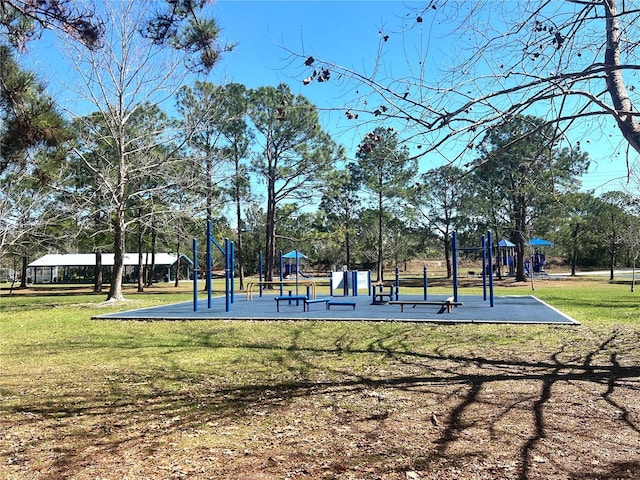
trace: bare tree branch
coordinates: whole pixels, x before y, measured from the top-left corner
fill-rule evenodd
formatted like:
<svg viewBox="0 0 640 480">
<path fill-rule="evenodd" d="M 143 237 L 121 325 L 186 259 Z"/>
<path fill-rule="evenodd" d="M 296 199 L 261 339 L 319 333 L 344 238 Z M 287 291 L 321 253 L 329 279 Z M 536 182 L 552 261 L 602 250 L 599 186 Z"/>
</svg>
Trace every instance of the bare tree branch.
<svg viewBox="0 0 640 480">
<path fill-rule="evenodd" d="M 312 88 L 327 88 L 327 81 L 350 93 L 353 99 L 344 106 L 346 118 L 358 123 L 390 123 L 403 125 L 403 136 L 414 144 L 413 153 L 419 156 L 437 151 L 451 162 L 463 159 L 472 150 L 485 129 L 521 114 L 542 116 L 548 125 L 555 125 L 559 138 L 575 138 L 575 133 L 590 128 L 588 120 L 613 120 L 623 138 L 636 152 L 640 152 L 640 124 L 638 120 L 638 90 L 625 75 L 640 70 L 637 49 L 639 44 L 633 41 L 640 33 L 640 9 L 632 1 L 606 0 L 559 2 L 550 1 L 502 2 L 479 0 L 473 4 L 451 0 L 429 4 L 416 11 L 417 22 L 401 30 L 404 45 L 416 45 L 416 55 L 405 50 L 404 76 L 388 75 L 380 58 L 370 72 L 360 71 L 288 49 L 292 59 L 300 62 L 302 83 Z M 451 27 L 445 39 L 453 45 L 446 49 L 448 63 L 434 62 L 431 44 L 424 40 L 432 35 L 442 35 L 443 26 Z M 387 42 L 381 41 L 380 57 L 386 52 Z"/>
</svg>

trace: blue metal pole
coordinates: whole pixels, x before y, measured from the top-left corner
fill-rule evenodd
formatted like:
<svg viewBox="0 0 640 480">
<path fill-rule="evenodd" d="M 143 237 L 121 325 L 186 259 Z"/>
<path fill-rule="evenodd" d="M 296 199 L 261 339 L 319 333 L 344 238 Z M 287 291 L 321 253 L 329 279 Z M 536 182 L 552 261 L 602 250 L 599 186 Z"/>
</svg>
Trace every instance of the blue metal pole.
<svg viewBox="0 0 640 480">
<path fill-rule="evenodd" d="M 428 286 L 427 273 L 427 269 L 426 264 L 423 268 L 423 297 L 424 301 L 427 301 L 428 297 Z"/>
<path fill-rule="evenodd" d="M 399 268 L 397 265 L 395 268 L 395 300 L 398 301 L 399 299 L 399 288 L 400 284 L 399 275 Z"/>
<path fill-rule="evenodd" d="M 454 302 L 458 302 L 458 270 L 457 247 L 457 234 L 455 230 L 452 234 L 451 245 L 452 245 L 453 279 L 453 284 Z"/>
<path fill-rule="evenodd" d="M 280 296 L 283 296 L 283 286 L 282 282 L 283 278 L 283 253 L 284 252 L 280 251 L 280 257 L 279 255 L 280 261 L 280 273 L 279 277 L 281 282 L 280 285 Z"/>
<path fill-rule="evenodd" d="M 371 273 L 370 269 L 369 271 L 368 269 L 368 295 L 371 295 L 372 291 Z"/>
<path fill-rule="evenodd" d="M 348 296 L 349 295 L 348 284 L 348 273 L 347 271 L 343 271 L 343 294 L 344 296 Z"/>
<path fill-rule="evenodd" d="M 263 277 L 263 253 L 261 250 L 259 253 L 258 265 L 259 281 L 259 296 L 262 297 L 263 293 L 263 283 L 262 285 Z"/>
<path fill-rule="evenodd" d="M 229 280 L 231 277 L 231 273 L 229 270 L 229 265 L 231 262 L 231 248 L 229 244 L 229 239 L 225 237 L 224 242 L 224 304 L 225 312 L 228 312 L 231 308 L 230 304 L 231 294 L 229 287 Z"/>
<path fill-rule="evenodd" d="M 329 277 L 330 291 L 330 295 L 332 298 L 333 294 L 333 271 L 329 273 Z"/>
<path fill-rule="evenodd" d="M 198 246 L 197 241 L 194 237 L 193 242 L 193 292 L 194 312 L 198 312 L 198 275 L 199 271 L 198 266 Z"/>
<path fill-rule="evenodd" d="M 352 290 L 353 296 L 357 296 L 358 294 L 358 288 L 357 271 L 353 270 L 355 271 L 352 271 Z"/>
<path fill-rule="evenodd" d="M 211 309 L 212 307 L 212 242 L 212 228 L 211 221 L 207 221 L 207 236 L 206 259 L 206 268 L 207 288 L 208 308 Z"/>
<path fill-rule="evenodd" d="M 483 295 L 483 301 L 487 301 L 487 283 L 486 279 L 488 274 L 487 269 L 486 241 L 485 235 L 482 235 L 481 239 L 482 261 L 482 273 Z"/>
<path fill-rule="evenodd" d="M 492 248 L 492 236 L 491 231 L 487 231 L 488 243 L 488 255 L 490 267 L 489 287 L 490 297 L 490 307 L 494 307 L 494 292 L 493 271 Z"/>
<path fill-rule="evenodd" d="M 231 278 L 230 284 L 231 290 L 231 302 L 233 305 L 235 298 L 234 292 L 235 288 L 235 267 L 234 269 L 235 263 L 235 243 L 232 241 L 230 242 L 231 246 L 231 258 L 230 262 Z"/>
</svg>

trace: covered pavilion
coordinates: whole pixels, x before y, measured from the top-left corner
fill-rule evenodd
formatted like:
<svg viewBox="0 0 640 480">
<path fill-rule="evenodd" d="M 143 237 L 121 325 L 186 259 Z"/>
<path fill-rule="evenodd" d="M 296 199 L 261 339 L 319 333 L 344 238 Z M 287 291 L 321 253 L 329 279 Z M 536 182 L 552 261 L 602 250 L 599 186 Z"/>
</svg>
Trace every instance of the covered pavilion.
<svg viewBox="0 0 640 480">
<path fill-rule="evenodd" d="M 29 283 L 84 283 L 93 281 L 94 272 L 96 264 L 96 253 L 90 253 L 84 254 L 72 253 L 47 254 L 28 264 L 28 272 Z M 186 278 L 190 278 L 193 263 L 191 259 L 183 254 L 178 255 L 173 253 L 156 253 L 154 261 L 156 276 L 161 280 L 169 281 L 173 280 L 179 267 Z M 137 270 L 139 263 L 138 253 L 126 253 L 124 257 L 125 273 L 125 280 L 137 278 L 134 274 Z M 101 267 L 108 269 L 107 274 L 109 277 L 114 264 L 114 253 L 101 253 Z M 152 255 L 146 252 L 143 256 L 143 266 L 151 267 Z"/>
</svg>

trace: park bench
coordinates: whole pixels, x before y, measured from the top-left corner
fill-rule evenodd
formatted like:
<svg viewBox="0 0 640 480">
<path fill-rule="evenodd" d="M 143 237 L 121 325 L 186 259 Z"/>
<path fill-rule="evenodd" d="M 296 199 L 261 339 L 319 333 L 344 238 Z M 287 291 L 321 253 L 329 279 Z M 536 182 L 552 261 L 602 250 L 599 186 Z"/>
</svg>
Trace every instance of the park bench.
<svg viewBox="0 0 640 480">
<path fill-rule="evenodd" d="M 435 301 L 413 300 L 404 300 L 390 301 L 389 304 L 400 305 L 401 311 L 402 313 L 404 310 L 404 305 L 412 305 L 414 309 L 417 305 L 438 305 L 442 307 L 439 313 L 444 313 L 444 311 L 451 313 L 452 309 L 456 306 L 460 306 L 464 303 L 455 301 L 453 296 L 441 301 Z"/>
<path fill-rule="evenodd" d="M 356 307 L 356 302 L 346 301 L 335 301 L 331 300 L 333 301 L 329 301 L 327 305 L 327 309 L 330 310 L 331 308 L 329 307 L 334 306 L 351 306 L 354 311 Z"/>
<path fill-rule="evenodd" d="M 285 296 L 278 296 L 274 297 L 277 307 L 277 312 L 279 312 L 279 306 L 280 302 L 284 301 L 288 301 L 290 306 L 292 301 L 295 301 L 297 306 L 300 303 L 298 302 L 308 300 L 308 297 L 305 295 L 287 295 Z"/>
<path fill-rule="evenodd" d="M 310 304 L 317 303 L 325 303 L 325 309 L 329 311 L 329 306 L 328 306 L 330 299 L 331 298 L 320 298 L 310 299 L 305 297 L 303 301 L 303 310 L 306 311 L 310 311 Z"/>
</svg>

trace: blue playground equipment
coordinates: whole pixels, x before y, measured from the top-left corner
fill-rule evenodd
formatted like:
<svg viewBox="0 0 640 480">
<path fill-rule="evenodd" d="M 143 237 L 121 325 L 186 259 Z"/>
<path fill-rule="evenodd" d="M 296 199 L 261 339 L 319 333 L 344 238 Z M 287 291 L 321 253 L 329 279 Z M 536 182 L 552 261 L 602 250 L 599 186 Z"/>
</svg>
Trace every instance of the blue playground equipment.
<svg viewBox="0 0 640 480">
<path fill-rule="evenodd" d="M 198 312 L 198 274 L 205 271 L 207 284 L 207 289 L 208 309 L 212 309 L 212 274 L 213 264 L 212 245 L 215 245 L 225 258 L 225 311 L 229 313 L 231 304 L 234 303 L 234 282 L 235 248 L 234 243 L 228 239 L 225 239 L 223 248 L 213 237 L 212 232 L 211 222 L 207 221 L 206 244 L 206 269 L 199 269 L 198 264 L 198 244 L 197 239 L 193 239 L 194 274 L 193 289 L 193 308 L 194 312 Z"/>
<path fill-rule="evenodd" d="M 545 254 L 539 251 L 539 247 L 553 246 L 553 243 L 547 240 L 535 237 L 526 244 L 535 249 L 534 254 L 529 258 L 525 260 L 525 273 L 528 277 L 534 274 L 546 275 L 545 269 L 546 259 Z"/>
<path fill-rule="evenodd" d="M 458 252 L 463 251 L 477 251 L 481 252 L 482 257 L 483 301 L 489 299 L 491 307 L 494 307 L 493 265 L 492 250 L 492 235 L 489 230 L 486 235 L 482 236 L 480 247 L 460 248 L 457 243 L 457 232 L 454 231 L 451 238 L 453 265 L 453 293 L 452 304 L 460 304 L 458 292 L 459 281 L 458 272 Z M 395 268 L 395 282 L 389 286 L 389 292 L 384 291 L 384 286 L 373 286 L 373 303 L 381 305 L 387 303 L 387 299 L 392 302 L 403 303 L 399 301 L 400 288 L 399 273 L 399 267 Z M 427 267 L 423 266 L 423 301 L 428 301 L 428 274 Z"/>
<path fill-rule="evenodd" d="M 525 273 L 527 276 L 531 276 L 531 265 L 533 265 L 533 273 L 538 274 L 545 275 L 546 272 L 544 267 L 546 263 L 546 259 L 545 254 L 536 252 L 530 259 L 528 257 L 525 261 L 524 265 L 525 269 Z"/>
<path fill-rule="evenodd" d="M 394 283 L 385 287 L 384 285 L 374 285 L 371 280 L 371 271 L 354 271 L 330 272 L 330 296 L 358 296 L 359 290 L 366 289 L 367 295 L 372 297 L 373 304 L 382 305 L 386 303 L 385 299 L 392 300 L 398 300 L 400 288 L 399 269 L 396 266 Z M 427 274 L 426 267 L 424 267 L 424 299 L 427 300 Z"/>
<path fill-rule="evenodd" d="M 320 298 L 316 296 L 316 284 L 308 275 L 304 275 L 299 266 L 299 260 L 307 257 L 296 249 L 286 254 L 280 251 L 279 260 L 279 280 L 270 280 L 268 281 L 263 278 L 263 261 L 262 252 L 260 252 L 258 261 L 259 267 L 259 275 L 260 297 L 263 296 L 264 285 L 275 284 L 279 284 L 279 294 L 274 297 L 276 304 L 276 312 L 280 312 L 281 302 L 292 306 L 295 301 L 296 307 L 303 303 L 303 310 L 309 312 L 312 304 L 324 304 L 325 310 L 330 310 L 332 306 L 349 306 L 355 309 L 356 305 L 354 302 L 336 302 L 327 297 Z M 295 287 L 295 291 L 289 290 L 286 296 L 284 290 L 285 284 Z M 251 289 L 255 282 L 247 283 L 248 291 L 248 299 L 251 295 Z M 305 289 L 306 293 L 300 291 L 301 286 Z M 289 261 L 295 260 L 294 265 Z M 284 265 L 286 260 L 289 265 Z"/>
<path fill-rule="evenodd" d="M 515 276 L 515 249 L 516 245 L 510 241 L 506 239 L 502 239 L 497 244 L 498 250 L 497 259 L 501 260 L 501 265 L 499 265 L 499 268 L 506 267 L 506 275 L 511 276 Z M 502 270 L 500 270 L 500 275 L 502 275 Z"/>
<path fill-rule="evenodd" d="M 299 267 L 299 263 L 300 259 L 307 258 L 304 254 L 296 250 L 294 250 L 286 254 L 281 251 L 279 253 L 279 287 L 281 297 L 284 293 L 284 284 L 282 281 L 288 276 L 295 276 L 296 295 L 299 293 L 299 277 L 309 278 L 309 275 L 304 274 Z M 263 297 L 264 284 L 267 283 L 264 279 L 263 253 L 261 250 L 258 257 L 259 297 Z M 291 260 L 294 259 L 295 263 L 285 262 L 285 260 Z"/>
<path fill-rule="evenodd" d="M 366 289 L 369 295 L 371 295 L 372 284 L 371 283 L 371 271 L 352 271 L 347 270 L 339 272 L 330 272 L 330 296 L 338 296 L 340 291 L 342 291 L 342 296 L 358 296 L 358 291 L 361 289 Z"/>
<path fill-rule="evenodd" d="M 454 301 L 458 303 L 458 252 L 463 251 L 480 251 L 482 256 L 482 272 L 483 294 L 483 300 L 486 301 L 489 297 L 490 307 L 494 306 L 493 262 L 492 255 L 492 235 L 490 230 L 487 234 L 482 236 L 480 247 L 460 248 L 457 244 L 457 232 L 453 231 L 451 240 L 453 263 L 453 287 Z"/>
<path fill-rule="evenodd" d="M 281 256 L 281 260 L 284 260 L 284 272 L 281 271 L 281 277 L 284 278 L 293 276 L 298 275 L 305 278 L 309 278 L 309 275 L 305 274 L 300 267 L 300 260 L 308 257 L 297 250 L 293 250 L 285 254 L 280 253 Z"/>
<path fill-rule="evenodd" d="M 399 267 L 396 266 L 395 271 L 395 278 L 394 283 L 388 286 L 389 291 L 388 294 L 385 290 L 385 285 L 373 285 L 373 304 L 377 304 L 381 305 L 386 304 L 387 297 L 389 301 L 398 301 L 399 299 L 400 288 L 399 271 Z"/>
</svg>

